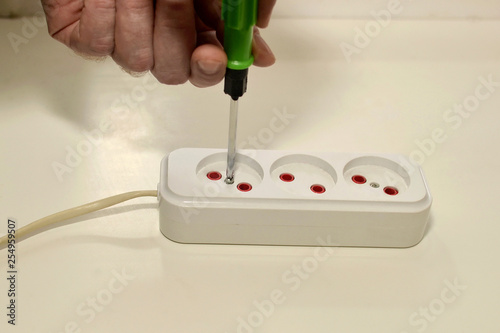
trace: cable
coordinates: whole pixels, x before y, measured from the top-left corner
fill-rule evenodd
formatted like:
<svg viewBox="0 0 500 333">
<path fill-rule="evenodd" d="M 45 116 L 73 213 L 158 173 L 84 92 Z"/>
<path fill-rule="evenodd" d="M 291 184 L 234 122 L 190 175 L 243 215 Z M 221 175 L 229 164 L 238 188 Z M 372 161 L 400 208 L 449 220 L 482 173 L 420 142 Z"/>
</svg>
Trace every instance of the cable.
<svg viewBox="0 0 500 333">
<path fill-rule="evenodd" d="M 81 216 L 93 212 L 139 197 L 157 197 L 157 191 L 153 190 L 149 191 L 145 190 L 146 191 L 137 191 L 129 192 L 113 196 L 89 203 L 62 211 L 48 216 L 35 221 L 15 231 L 15 236 L 16 242 L 24 238 L 28 238 L 37 231 L 41 229 L 71 218 Z M 0 249 L 6 246 L 8 242 L 8 234 L 0 238 Z"/>
</svg>

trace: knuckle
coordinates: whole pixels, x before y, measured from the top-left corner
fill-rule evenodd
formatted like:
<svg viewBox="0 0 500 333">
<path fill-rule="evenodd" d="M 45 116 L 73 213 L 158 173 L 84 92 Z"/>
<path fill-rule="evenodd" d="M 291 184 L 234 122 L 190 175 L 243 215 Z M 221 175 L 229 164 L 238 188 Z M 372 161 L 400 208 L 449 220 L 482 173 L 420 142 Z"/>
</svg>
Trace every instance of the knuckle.
<svg viewBox="0 0 500 333">
<path fill-rule="evenodd" d="M 159 73 L 157 72 L 153 72 L 154 75 L 158 80 L 161 83 L 169 85 L 178 85 L 183 84 L 187 82 L 189 77 L 185 73 L 177 72 L 163 72 Z"/>
<path fill-rule="evenodd" d="M 113 38 L 108 37 L 104 37 L 102 38 L 98 38 L 92 39 L 89 41 L 88 48 L 89 52 L 93 55 L 106 56 L 112 54 L 112 53 L 114 49 L 114 42 Z"/>
<path fill-rule="evenodd" d="M 200 88 L 204 88 L 213 86 L 219 83 L 222 80 L 215 80 L 217 81 L 211 80 L 206 80 L 194 78 L 193 78 L 191 79 L 190 80 L 191 84 L 192 84 L 196 87 Z"/>
<path fill-rule="evenodd" d="M 126 10 L 129 11 L 138 11 L 142 13 L 145 10 L 149 10 L 153 6 L 151 2 L 149 1 L 127 1 L 120 5 Z"/>
<path fill-rule="evenodd" d="M 192 8 L 192 0 L 158 0 L 165 9 L 166 11 L 181 12 L 183 13 Z"/>
<path fill-rule="evenodd" d="M 147 71 L 151 69 L 151 65 L 147 62 L 143 61 L 145 62 L 137 61 L 139 62 L 133 62 L 131 63 L 127 66 L 131 71 L 136 72 L 143 72 Z"/>
<path fill-rule="evenodd" d="M 147 52 L 139 54 L 130 57 L 126 67 L 132 71 L 137 72 L 142 72 L 147 71 L 151 69 L 153 65 L 153 59 L 152 55 L 148 52 Z"/>
<path fill-rule="evenodd" d="M 109 9 L 113 9 L 114 11 L 116 4 L 115 6 L 115 1 L 103 0 L 93 0 L 93 6 L 95 6 L 95 8 L 108 10 Z"/>
</svg>

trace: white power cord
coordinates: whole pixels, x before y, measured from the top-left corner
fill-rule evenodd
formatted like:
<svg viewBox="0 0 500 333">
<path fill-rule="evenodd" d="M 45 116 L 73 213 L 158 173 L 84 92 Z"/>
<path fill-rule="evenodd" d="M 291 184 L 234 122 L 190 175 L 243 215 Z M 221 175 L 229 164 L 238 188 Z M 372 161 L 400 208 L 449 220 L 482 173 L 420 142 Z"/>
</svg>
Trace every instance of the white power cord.
<svg viewBox="0 0 500 333">
<path fill-rule="evenodd" d="M 59 222 L 100 210 L 138 197 L 157 197 L 157 190 L 146 190 L 142 191 L 137 191 L 129 192 L 109 197 L 56 213 L 40 219 L 29 224 L 15 231 L 15 237 L 16 241 L 29 237 L 41 229 L 55 224 Z M 6 246 L 8 242 L 8 234 L 0 238 L 0 249 Z"/>
</svg>

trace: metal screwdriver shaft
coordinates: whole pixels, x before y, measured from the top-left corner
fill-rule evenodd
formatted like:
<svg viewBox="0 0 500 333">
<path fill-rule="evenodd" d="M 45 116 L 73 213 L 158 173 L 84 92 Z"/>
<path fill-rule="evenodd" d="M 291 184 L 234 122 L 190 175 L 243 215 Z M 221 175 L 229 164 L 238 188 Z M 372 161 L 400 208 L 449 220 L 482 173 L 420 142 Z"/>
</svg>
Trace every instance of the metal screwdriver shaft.
<svg viewBox="0 0 500 333">
<path fill-rule="evenodd" d="M 229 131 L 228 140 L 228 146 L 227 163 L 225 183 L 228 184 L 233 184 L 234 182 L 235 161 L 236 157 L 236 139 L 237 129 L 238 107 L 238 100 L 231 98 L 230 101 Z"/>
<path fill-rule="evenodd" d="M 224 23 L 224 49 L 228 58 L 224 84 L 224 92 L 231 97 L 230 106 L 230 112 L 228 146 L 227 163 L 225 184 L 234 184 L 236 150 L 236 140 L 238 109 L 238 99 L 247 91 L 248 69 L 252 64 L 254 60 L 252 53 L 252 48 L 253 32 L 257 19 L 258 0 L 247 0 L 243 1 L 223 0 L 221 12 Z"/>
</svg>

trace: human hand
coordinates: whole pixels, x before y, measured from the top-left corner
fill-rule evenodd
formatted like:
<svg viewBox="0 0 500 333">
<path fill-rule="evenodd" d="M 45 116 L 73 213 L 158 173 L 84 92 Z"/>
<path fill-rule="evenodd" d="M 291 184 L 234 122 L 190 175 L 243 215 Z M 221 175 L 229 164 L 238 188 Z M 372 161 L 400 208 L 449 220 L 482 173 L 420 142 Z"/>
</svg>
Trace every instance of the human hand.
<svg viewBox="0 0 500 333">
<path fill-rule="evenodd" d="M 223 79 L 227 62 L 227 58 L 220 41 L 223 25 L 221 21 L 221 0 L 41 0 L 46 14 L 49 32 L 51 36 L 80 54 L 92 56 L 111 56 L 118 65 L 130 72 L 143 72 L 150 71 L 162 84 L 182 84 L 188 80 L 197 87 L 206 87 L 216 84 Z M 255 59 L 254 64 L 258 66 L 271 66 L 276 59 L 256 28 L 254 32 L 253 51 Z M 263 28 L 267 26 L 276 0 L 259 0 L 259 6 L 257 27 Z"/>
</svg>

